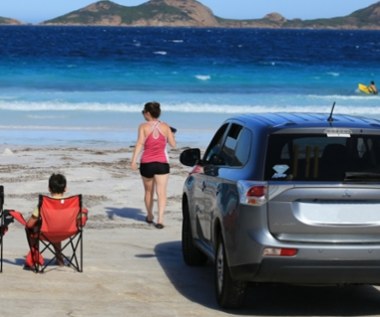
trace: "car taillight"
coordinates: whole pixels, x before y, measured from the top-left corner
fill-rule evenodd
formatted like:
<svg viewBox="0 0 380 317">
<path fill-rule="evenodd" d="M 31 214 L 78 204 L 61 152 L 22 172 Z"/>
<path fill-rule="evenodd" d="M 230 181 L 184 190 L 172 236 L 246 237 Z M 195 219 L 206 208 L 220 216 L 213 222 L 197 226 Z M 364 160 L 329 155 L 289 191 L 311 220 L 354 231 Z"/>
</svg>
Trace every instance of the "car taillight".
<svg viewBox="0 0 380 317">
<path fill-rule="evenodd" d="M 263 256 L 294 256 L 298 253 L 298 249 L 294 248 L 274 248 L 268 247 L 263 250 Z"/>
<path fill-rule="evenodd" d="M 260 197 L 265 196 L 266 190 L 266 186 L 254 186 L 250 188 L 249 188 L 247 192 L 247 196 L 250 197 Z"/>
<path fill-rule="evenodd" d="M 252 186 L 247 192 L 247 203 L 253 205 L 261 205 L 265 203 L 266 201 L 265 195 L 266 191 L 266 187 L 262 186 Z"/>
<path fill-rule="evenodd" d="M 240 201 L 241 203 L 246 204 L 258 206 L 260 206 L 266 203 L 267 201 L 267 183 L 265 182 L 240 181 L 239 181 L 238 184 L 239 189 Z"/>
</svg>

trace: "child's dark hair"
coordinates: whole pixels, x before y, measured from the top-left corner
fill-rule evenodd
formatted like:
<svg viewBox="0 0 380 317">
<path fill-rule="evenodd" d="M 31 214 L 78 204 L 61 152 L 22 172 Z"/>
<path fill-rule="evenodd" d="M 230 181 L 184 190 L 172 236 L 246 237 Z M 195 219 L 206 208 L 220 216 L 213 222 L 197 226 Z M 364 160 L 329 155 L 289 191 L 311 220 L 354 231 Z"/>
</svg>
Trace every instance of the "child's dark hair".
<svg viewBox="0 0 380 317">
<path fill-rule="evenodd" d="M 161 113 L 160 104 L 161 103 L 156 102 L 152 101 L 154 102 L 147 102 L 144 106 L 144 112 L 149 112 L 154 119 L 155 117 L 155 119 L 159 117 Z"/>
<path fill-rule="evenodd" d="M 65 176 L 61 174 L 56 174 L 54 173 L 50 176 L 49 181 L 49 189 L 52 194 L 63 194 L 65 191 L 67 182 Z"/>
</svg>

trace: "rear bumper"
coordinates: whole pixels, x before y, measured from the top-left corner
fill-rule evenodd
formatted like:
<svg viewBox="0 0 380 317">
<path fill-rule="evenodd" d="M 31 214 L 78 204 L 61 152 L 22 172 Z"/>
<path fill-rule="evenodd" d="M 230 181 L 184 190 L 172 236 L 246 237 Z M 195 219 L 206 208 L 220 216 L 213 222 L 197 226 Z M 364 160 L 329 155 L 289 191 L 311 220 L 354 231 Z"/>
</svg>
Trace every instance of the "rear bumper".
<svg viewBox="0 0 380 317">
<path fill-rule="evenodd" d="M 293 242 L 279 241 L 269 231 L 267 225 L 266 210 L 240 207 L 237 230 L 224 231 L 224 236 L 226 247 L 227 258 L 231 274 L 234 279 L 257 282 L 290 283 L 301 284 L 380 284 L 380 243 L 367 243 L 363 241 L 359 243 L 338 243 L 334 241 L 327 243 L 319 243 L 315 238 L 313 243 L 305 242 Z M 295 256 L 264 255 L 265 248 L 290 248 L 298 250 Z"/>
<path fill-rule="evenodd" d="M 259 264 L 245 265 L 230 267 L 231 274 L 235 279 L 255 282 L 301 284 L 329 285 L 336 284 L 376 284 L 380 283 L 380 260 L 374 261 L 301 261 L 294 261 L 294 259 L 265 259 Z"/>
</svg>

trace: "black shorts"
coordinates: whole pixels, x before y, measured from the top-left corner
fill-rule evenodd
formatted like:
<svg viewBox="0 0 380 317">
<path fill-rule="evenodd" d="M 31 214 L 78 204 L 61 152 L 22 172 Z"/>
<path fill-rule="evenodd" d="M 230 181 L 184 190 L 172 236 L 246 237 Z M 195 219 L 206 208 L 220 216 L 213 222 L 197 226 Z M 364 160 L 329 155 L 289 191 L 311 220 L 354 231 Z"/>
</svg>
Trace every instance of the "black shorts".
<svg viewBox="0 0 380 317">
<path fill-rule="evenodd" d="M 168 163 L 150 162 L 152 163 L 140 163 L 140 172 L 141 176 L 148 178 L 153 178 L 155 174 L 156 175 L 168 174 L 170 171 L 170 167 Z"/>
</svg>

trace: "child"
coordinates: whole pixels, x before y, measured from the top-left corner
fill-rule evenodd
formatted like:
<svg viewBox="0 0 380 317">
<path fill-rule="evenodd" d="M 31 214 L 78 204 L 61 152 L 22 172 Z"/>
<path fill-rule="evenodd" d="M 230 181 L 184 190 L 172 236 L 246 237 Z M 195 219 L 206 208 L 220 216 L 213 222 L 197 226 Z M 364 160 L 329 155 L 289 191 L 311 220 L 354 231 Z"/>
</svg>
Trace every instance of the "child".
<svg viewBox="0 0 380 317">
<path fill-rule="evenodd" d="M 58 199 L 63 198 L 64 194 L 66 191 L 66 186 L 67 182 L 65 176 L 61 174 L 52 174 L 49 179 L 49 191 L 52 198 Z M 38 241 L 31 236 L 35 231 L 34 229 L 38 227 L 39 223 L 38 224 L 39 216 L 39 209 L 40 208 L 36 207 L 33 212 L 26 224 L 26 228 L 28 228 L 30 233 L 28 236 L 29 242 L 33 247 Z M 64 265 L 64 261 L 61 252 L 61 243 L 59 242 L 57 243 L 53 243 L 53 246 L 57 255 L 56 262 L 57 265 L 62 266 Z"/>
</svg>

